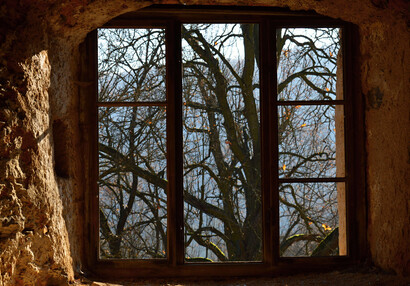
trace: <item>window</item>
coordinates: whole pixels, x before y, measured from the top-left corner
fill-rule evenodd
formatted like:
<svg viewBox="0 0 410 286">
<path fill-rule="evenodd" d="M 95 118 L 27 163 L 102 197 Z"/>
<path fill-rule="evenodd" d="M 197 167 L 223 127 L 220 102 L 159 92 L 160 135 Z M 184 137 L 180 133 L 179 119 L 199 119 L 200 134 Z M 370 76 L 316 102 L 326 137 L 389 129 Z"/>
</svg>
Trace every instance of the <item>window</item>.
<svg viewBox="0 0 410 286">
<path fill-rule="evenodd" d="M 297 267 L 314 269 L 314 265 L 333 265 L 337 263 L 350 263 L 359 257 L 362 233 L 356 231 L 364 222 L 360 200 L 364 190 L 361 168 L 361 138 L 360 99 L 354 94 L 353 67 L 351 57 L 351 26 L 343 22 L 310 14 L 297 14 L 282 10 L 257 10 L 157 7 L 126 14 L 113 20 L 90 34 L 88 41 L 85 78 L 96 84 L 87 89 L 89 96 L 85 103 L 92 132 L 88 132 L 89 176 L 89 203 L 87 231 L 90 239 L 88 266 L 102 276 L 109 269 L 116 269 L 109 276 L 266 275 L 283 272 Z"/>
</svg>

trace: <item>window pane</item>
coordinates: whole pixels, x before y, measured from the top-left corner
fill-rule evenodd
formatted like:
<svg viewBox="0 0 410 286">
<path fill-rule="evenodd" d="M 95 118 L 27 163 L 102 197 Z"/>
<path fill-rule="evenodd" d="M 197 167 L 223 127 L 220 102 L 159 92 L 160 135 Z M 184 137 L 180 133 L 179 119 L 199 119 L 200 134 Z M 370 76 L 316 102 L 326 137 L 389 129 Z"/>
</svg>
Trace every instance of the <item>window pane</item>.
<svg viewBox="0 0 410 286">
<path fill-rule="evenodd" d="M 166 75 L 165 56 L 165 29 L 98 29 L 98 85 L 99 93 L 98 100 L 101 102 L 122 101 L 131 102 L 162 101 L 166 101 L 165 80 Z"/>
<path fill-rule="evenodd" d="M 99 107 L 99 177 L 100 259 L 112 258 L 133 259 L 166 258 L 166 232 L 167 202 L 166 191 L 167 187 L 166 168 L 166 113 L 164 108 L 158 107 L 123 107 L 113 108 Z"/>
<path fill-rule="evenodd" d="M 259 106 L 259 73 L 257 51 L 258 26 L 253 24 L 194 24 L 182 26 L 183 64 L 184 68 L 183 81 L 183 123 L 185 242 L 187 261 L 203 262 L 220 261 L 258 261 L 262 260 L 261 188 Z"/>
<path fill-rule="evenodd" d="M 314 29 L 298 28 L 277 29 L 277 51 L 276 53 L 278 65 L 278 100 L 329 100 L 342 99 L 342 94 L 336 94 L 336 89 L 342 90 L 342 60 L 340 51 L 340 29 L 336 28 L 318 28 Z"/>
<path fill-rule="evenodd" d="M 280 205 L 279 209 L 280 217 L 280 255 L 289 257 L 302 256 L 322 256 L 339 255 L 339 244 L 345 243 L 343 233 L 339 243 L 339 234 L 338 195 L 338 191 L 344 192 L 344 183 L 288 183 L 280 185 Z"/>
<path fill-rule="evenodd" d="M 344 124 L 343 107 L 339 105 L 337 107 L 330 105 L 323 105 L 299 106 L 279 106 L 278 109 L 279 124 L 278 128 L 279 148 L 279 177 L 301 178 L 340 177 L 344 177 L 344 132 L 343 128 Z"/>
</svg>

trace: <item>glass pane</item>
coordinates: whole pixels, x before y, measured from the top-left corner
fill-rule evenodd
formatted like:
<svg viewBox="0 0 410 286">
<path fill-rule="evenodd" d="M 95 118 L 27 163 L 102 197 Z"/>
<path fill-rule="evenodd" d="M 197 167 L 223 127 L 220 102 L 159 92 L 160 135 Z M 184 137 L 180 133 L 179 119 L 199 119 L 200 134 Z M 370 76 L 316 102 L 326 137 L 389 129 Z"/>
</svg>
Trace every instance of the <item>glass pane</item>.
<svg viewBox="0 0 410 286">
<path fill-rule="evenodd" d="M 261 188 L 260 148 L 259 71 L 257 54 L 258 26 L 253 24 L 189 24 L 182 27 L 183 67 L 183 104 L 184 200 L 186 261 L 191 262 L 236 261 L 260 261 L 262 257 Z"/>
<path fill-rule="evenodd" d="M 301 178 L 340 177 L 344 177 L 344 119 L 342 106 L 323 105 L 299 106 L 278 106 L 279 126 L 278 125 L 279 150 L 279 177 Z"/>
<path fill-rule="evenodd" d="M 309 256 L 326 256 L 339 255 L 339 244 L 345 244 L 343 234 L 339 243 L 339 231 L 338 192 L 340 188 L 344 187 L 344 183 L 288 183 L 280 185 L 280 204 L 279 208 L 280 218 L 280 255 L 288 257 Z M 345 192 L 341 189 L 340 192 Z"/>
<path fill-rule="evenodd" d="M 343 98 L 342 89 L 343 84 L 342 75 L 342 58 L 340 46 L 340 28 L 286 28 L 278 29 L 276 33 L 277 39 L 277 58 L 278 66 L 277 70 L 278 82 L 278 100 L 334 100 Z"/>
<path fill-rule="evenodd" d="M 98 99 L 101 102 L 119 102 L 123 101 L 130 102 L 161 101 L 166 101 L 165 80 L 166 76 L 165 47 L 165 29 L 98 29 L 98 90 L 99 94 Z"/>
<path fill-rule="evenodd" d="M 99 178 L 100 258 L 105 259 L 113 258 L 132 259 L 166 258 L 166 252 L 167 238 L 166 234 L 167 210 L 167 200 L 166 191 L 167 187 L 166 134 L 166 112 L 164 108 L 158 107 L 123 107 L 113 108 L 99 107 Z"/>
</svg>

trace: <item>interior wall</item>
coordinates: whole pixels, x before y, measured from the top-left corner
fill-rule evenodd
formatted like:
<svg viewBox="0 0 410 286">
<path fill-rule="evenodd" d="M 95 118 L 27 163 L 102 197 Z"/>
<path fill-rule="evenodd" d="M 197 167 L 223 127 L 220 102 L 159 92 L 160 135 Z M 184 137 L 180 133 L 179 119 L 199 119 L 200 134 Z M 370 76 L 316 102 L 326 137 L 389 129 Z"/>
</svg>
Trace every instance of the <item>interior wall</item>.
<svg viewBox="0 0 410 286">
<path fill-rule="evenodd" d="M 59 284 L 74 280 L 74 274 L 82 271 L 82 252 L 87 243 L 83 234 L 84 188 L 84 162 L 81 157 L 82 147 L 81 131 L 86 127 L 80 119 L 78 88 L 85 83 L 78 82 L 78 47 L 88 33 L 116 16 L 155 3 L 180 3 L 176 1 L 64 0 L 37 1 L 21 0 L 4 0 L 0 6 L 0 211 L 0 285 L 17 284 L 26 285 Z M 409 4 L 402 0 L 264 0 L 251 1 L 209 0 L 198 1 L 191 0 L 184 4 L 263 5 L 285 7 L 295 10 L 314 10 L 321 14 L 345 20 L 358 25 L 360 34 L 360 47 L 361 93 L 366 102 L 365 120 L 366 124 L 368 227 L 370 259 L 381 268 L 408 275 L 410 271 L 409 219 L 410 201 L 408 189 L 410 156 L 409 135 L 410 45 L 409 26 Z"/>
</svg>

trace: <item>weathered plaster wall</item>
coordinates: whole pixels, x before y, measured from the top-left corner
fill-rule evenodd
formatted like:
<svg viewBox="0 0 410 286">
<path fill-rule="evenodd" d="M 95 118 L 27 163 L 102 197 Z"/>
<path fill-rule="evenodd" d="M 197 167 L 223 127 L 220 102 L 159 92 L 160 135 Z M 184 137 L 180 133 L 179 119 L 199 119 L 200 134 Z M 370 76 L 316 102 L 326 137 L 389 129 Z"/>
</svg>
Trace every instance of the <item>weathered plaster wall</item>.
<svg viewBox="0 0 410 286">
<path fill-rule="evenodd" d="M 47 36 L 45 23 L 35 18 L 35 14 L 30 14 L 23 9 L 19 10 L 18 4 L 11 1 L 9 6 L 1 6 L 0 43 L 1 62 L 0 71 L 0 213 L 0 285 L 14 284 L 23 285 L 61 284 L 73 276 L 70 251 L 66 225 L 62 215 L 63 207 L 56 181 L 53 165 L 53 145 L 51 131 L 49 89 L 51 82 L 52 67 L 49 61 L 49 51 L 47 47 Z"/>
<path fill-rule="evenodd" d="M 17 284 L 25 285 L 62 284 L 73 279 L 75 273 L 81 271 L 82 250 L 84 246 L 82 226 L 84 203 L 84 173 L 82 169 L 85 163 L 81 159 L 81 139 L 79 130 L 83 127 L 79 120 L 79 102 L 77 80 L 78 46 L 89 32 L 117 15 L 149 5 L 152 1 L 57 0 L 43 1 L 17 0 L 3 0 L 0 5 L 0 230 L 0 285 Z M 410 221 L 409 170 L 410 158 L 409 121 L 410 59 L 409 4 L 404 0 L 259 0 L 253 1 L 211 0 L 191 0 L 185 4 L 271 5 L 299 10 L 312 9 L 321 14 L 343 19 L 359 25 L 360 39 L 362 93 L 366 100 L 366 132 L 368 200 L 368 236 L 371 258 L 377 266 L 402 274 L 410 274 L 410 246 L 408 242 Z M 155 1 L 170 3 L 175 1 Z"/>
<path fill-rule="evenodd" d="M 363 39 L 362 53 L 364 58 L 370 57 L 368 61 L 362 68 L 363 74 L 363 86 L 362 91 L 367 100 L 366 110 L 367 161 L 368 167 L 367 173 L 369 208 L 369 231 L 368 236 L 372 258 L 375 263 L 387 269 L 391 269 L 402 274 L 410 275 L 410 245 L 408 241 L 410 234 L 410 182 L 409 177 L 410 151 L 409 124 L 410 100 L 409 85 L 410 72 L 409 33 L 404 26 L 392 26 L 378 22 L 370 24 L 363 29 L 363 34 L 367 34 Z M 379 51 L 375 56 L 371 55 L 374 50 Z"/>
</svg>

